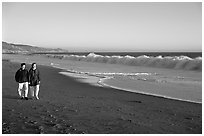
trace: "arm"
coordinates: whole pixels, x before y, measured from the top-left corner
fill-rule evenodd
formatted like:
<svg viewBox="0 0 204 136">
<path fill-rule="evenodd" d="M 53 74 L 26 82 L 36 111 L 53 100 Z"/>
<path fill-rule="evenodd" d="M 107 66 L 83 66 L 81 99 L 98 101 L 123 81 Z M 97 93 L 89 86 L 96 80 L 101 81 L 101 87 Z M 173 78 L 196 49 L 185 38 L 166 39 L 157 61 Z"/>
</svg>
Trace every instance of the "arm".
<svg viewBox="0 0 204 136">
<path fill-rule="evenodd" d="M 40 76 L 40 71 L 38 69 L 38 76 L 37 74 L 38 78 L 39 84 L 41 79 Z"/>
<path fill-rule="evenodd" d="M 30 81 L 29 72 L 27 70 L 27 77 L 29 83 Z"/>
<path fill-rule="evenodd" d="M 32 70 L 30 69 L 28 73 L 29 85 L 31 82 Z"/>
<path fill-rule="evenodd" d="M 15 75 L 15 81 L 18 82 L 19 82 L 19 70 L 18 70 Z"/>
</svg>

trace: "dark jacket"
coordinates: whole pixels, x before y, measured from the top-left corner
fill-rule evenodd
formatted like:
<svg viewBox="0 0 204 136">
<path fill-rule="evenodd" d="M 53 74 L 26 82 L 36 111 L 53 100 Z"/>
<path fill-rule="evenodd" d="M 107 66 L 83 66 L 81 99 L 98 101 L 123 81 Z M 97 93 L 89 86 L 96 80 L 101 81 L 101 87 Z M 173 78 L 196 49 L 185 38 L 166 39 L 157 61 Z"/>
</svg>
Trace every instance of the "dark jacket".
<svg viewBox="0 0 204 136">
<path fill-rule="evenodd" d="M 40 78 L 40 73 L 38 69 L 33 70 L 32 67 L 29 71 L 29 78 L 30 86 L 35 86 L 39 84 Z"/>
<path fill-rule="evenodd" d="M 30 81 L 29 80 L 28 70 L 26 69 L 22 70 L 21 68 L 16 72 L 15 77 L 16 82 L 21 83 Z"/>
</svg>

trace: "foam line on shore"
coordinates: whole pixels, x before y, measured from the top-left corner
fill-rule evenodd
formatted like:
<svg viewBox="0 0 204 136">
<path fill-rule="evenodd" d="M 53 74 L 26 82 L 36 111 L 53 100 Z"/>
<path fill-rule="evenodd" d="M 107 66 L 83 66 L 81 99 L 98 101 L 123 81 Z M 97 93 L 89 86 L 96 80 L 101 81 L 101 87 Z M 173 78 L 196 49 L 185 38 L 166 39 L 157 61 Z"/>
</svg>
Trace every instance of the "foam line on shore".
<svg viewBox="0 0 204 136">
<path fill-rule="evenodd" d="M 103 82 L 107 79 L 101 79 L 99 82 L 102 86 L 107 87 L 113 88 L 116 89 L 125 91 L 130 92 L 142 94 L 147 95 L 159 97 L 168 99 L 177 100 L 181 101 L 194 103 L 201 104 L 203 103 L 201 102 L 200 102 L 189 100 L 176 98 L 163 95 L 156 94 L 144 92 L 139 90 L 134 90 L 122 88 L 110 85 L 109 85 Z"/>
<path fill-rule="evenodd" d="M 98 86 L 105 87 L 113 88 L 116 89 L 125 91 L 130 92 L 137 93 L 141 94 L 154 96 L 168 99 L 183 101 L 188 102 L 202 104 L 202 102 L 195 101 L 183 99 L 181 99 L 173 97 L 162 95 L 151 93 L 144 92 L 139 90 L 134 90 L 123 88 L 118 87 L 106 84 L 105 82 L 104 84 L 104 81 L 110 79 L 114 78 L 115 77 L 111 77 L 105 76 L 107 77 L 101 77 L 95 76 L 97 80 L 94 81 L 96 82 L 86 82 L 84 81 L 86 83 L 90 83 L 88 84 L 94 85 L 98 84 Z M 61 74 L 68 76 L 75 77 L 70 75 L 72 74 L 66 74 L 64 73 L 69 73 L 69 71 L 65 72 L 58 72 Z M 90 78 L 90 77 L 95 75 L 91 74 L 93 75 L 86 74 L 85 73 L 86 77 Z M 83 77 L 82 73 L 78 72 L 75 74 L 81 74 L 82 79 L 83 78 Z M 70 73 L 74 74 L 74 73 L 72 70 Z M 82 80 L 81 81 L 83 82 Z"/>
<path fill-rule="evenodd" d="M 61 74 L 67 76 L 73 77 L 79 81 L 83 82 L 84 83 L 88 83 L 92 85 L 97 86 L 104 87 L 102 85 L 97 82 L 100 81 L 100 77 L 96 76 L 90 76 L 86 74 L 83 75 L 81 74 L 70 72 L 58 72 Z"/>
</svg>

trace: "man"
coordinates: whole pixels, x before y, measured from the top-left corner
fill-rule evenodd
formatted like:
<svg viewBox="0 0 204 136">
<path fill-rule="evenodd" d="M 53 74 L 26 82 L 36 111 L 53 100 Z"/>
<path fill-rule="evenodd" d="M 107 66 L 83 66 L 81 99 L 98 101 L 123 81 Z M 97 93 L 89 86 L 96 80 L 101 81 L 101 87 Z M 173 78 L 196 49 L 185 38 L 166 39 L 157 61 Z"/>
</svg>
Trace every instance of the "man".
<svg viewBox="0 0 204 136">
<path fill-rule="evenodd" d="M 17 81 L 19 85 L 18 88 L 18 93 L 21 98 L 22 99 L 26 98 L 24 99 L 28 100 L 28 83 L 29 79 L 28 70 L 26 69 L 26 65 L 25 63 L 21 63 L 21 68 L 16 72 L 15 77 L 16 83 Z"/>
<path fill-rule="evenodd" d="M 38 95 L 39 93 L 40 79 L 40 73 L 38 69 L 37 68 L 36 63 L 33 63 L 31 69 L 29 71 L 29 83 L 31 95 L 34 99 L 34 94 L 37 100 L 39 99 Z"/>
</svg>

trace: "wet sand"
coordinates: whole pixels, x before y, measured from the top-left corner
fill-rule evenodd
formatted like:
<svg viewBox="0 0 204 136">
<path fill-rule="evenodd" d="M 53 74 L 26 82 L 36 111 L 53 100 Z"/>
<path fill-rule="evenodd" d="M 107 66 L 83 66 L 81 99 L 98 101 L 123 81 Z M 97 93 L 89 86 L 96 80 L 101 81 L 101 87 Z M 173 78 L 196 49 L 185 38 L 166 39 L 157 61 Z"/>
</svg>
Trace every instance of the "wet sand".
<svg viewBox="0 0 204 136">
<path fill-rule="evenodd" d="M 123 133 L 128 134 L 134 133 L 135 134 L 161 134 L 180 134 L 184 133 L 191 134 L 202 133 L 202 104 L 199 104 L 168 99 L 152 96 L 122 91 L 117 89 L 92 86 L 86 83 L 82 83 L 72 78 L 59 74 L 62 70 L 46 66 L 38 66 L 41 73 L 42 82 L 40 89 L 40 100 L 21 100 L 17 94 L 17 89 L 18 85 L 14 80 L 14 75 L 20 65 L 19 63 L 15 63 L 4 60 L 2 62 L 2 133 L 5 134 L 9 133 L 16 134 L 35 134 L 39 133 L 52 134 L 68 133 L 75 134 L 89 133 L 90 134 L 106 134 L 110 133 L 117 134 Z M 30 68 L 30 64 L 26 67 Z"/>
</svg>

